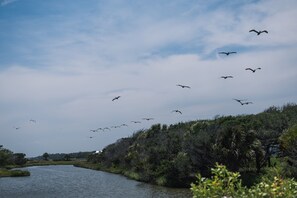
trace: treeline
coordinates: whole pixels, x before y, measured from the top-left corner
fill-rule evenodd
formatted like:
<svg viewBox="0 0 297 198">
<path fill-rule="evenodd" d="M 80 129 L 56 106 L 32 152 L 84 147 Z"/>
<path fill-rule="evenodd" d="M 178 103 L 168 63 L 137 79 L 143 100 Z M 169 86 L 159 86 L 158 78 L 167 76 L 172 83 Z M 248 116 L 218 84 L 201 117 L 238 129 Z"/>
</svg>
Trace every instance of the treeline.
<svg viewBox="0 0 297 198">
<path fill-rule="evenodd" d="M 91 152 L 82 152 L 64 153 L 56 153 L 52 154 L 48 153 L 47 152 L 40 156 L 35 157 L 28 159 L 31 160 L 46 160 L 61 161 L 78 160 L 83 159 L 87 159 L 90 154 L 95 152 L 93 151 Z"/>
<path fill-rule="evenodd" d="M 25 158 L 26 154 L 22 153 L 14 153 L 10 150 L 3 147 L 3 145 L 0 145 L 0 168 L 2 168 L 11 165 L 19 165 L 19 166 L 23 165 L 27 162 L 27 158 Z"/>
<path fill-rule="evenodd" d="M 138 131 L 130 137 L 121 139 L 103 149 L 101 153 L 89 155 L 88 161 L 99 165 L 106 170 L 114 170 L 137 180 L 168 186 L 177 187 L 189 187 L 194 180 L 197 172 L 206 177 L 211 176 L 211 169 L 218 163 L 226 165 L 229 170 L 241 172 L 243 182 L 248 185 L 254 182 L 253 179 L 257 177 L 262 171 L 264 167 L 269 167 L 281 164 L 283 173 L 281 174 L 291 177 L 297 177 L 297 105 L 291 103 L 280 107 L 271 107 L 261 113 L 254 115 L 222 116 L 217 116 L 211 120 L 200 120 L 166 126 L 168 125 L 155 124 L 150 129 Z"/>
</svg>

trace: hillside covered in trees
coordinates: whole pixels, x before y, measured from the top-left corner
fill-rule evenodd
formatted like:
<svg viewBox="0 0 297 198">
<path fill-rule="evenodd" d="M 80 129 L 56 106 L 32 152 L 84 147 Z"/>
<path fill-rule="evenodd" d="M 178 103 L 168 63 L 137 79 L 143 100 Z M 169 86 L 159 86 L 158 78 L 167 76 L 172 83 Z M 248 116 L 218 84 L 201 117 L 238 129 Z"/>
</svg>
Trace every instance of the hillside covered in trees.
<svg viewBox="0 0 297 198">
<path fill-rule="evenodd" d="M 168 125 L 154 124 L 150 129 L 138 131 L 130 137 L 123 138 L 103 149 L 101 153 L 89 155 L 88 161 L 98 165 L 101 169 L 108 170 L 115 170 L 120 173 L 137 180 L 168 186 L 177 187 L 189 187 L 194 180 L 197 172 L 206 177 L 211 175 L 211 169 L 217 163 L 224 164 L 230 171 L 240 171 L 243 181 L 247 185 L 252 184 L 257 177 L 267 167 L 277 166 L 281 167 L 282 174 L 289 177 L 297 177 L 297 104 L 287 104 L 282 107 L 271 107 L 260 113 L 255 115 L 218 116 L 210 120 L 200 120 Z"/>
</svg>

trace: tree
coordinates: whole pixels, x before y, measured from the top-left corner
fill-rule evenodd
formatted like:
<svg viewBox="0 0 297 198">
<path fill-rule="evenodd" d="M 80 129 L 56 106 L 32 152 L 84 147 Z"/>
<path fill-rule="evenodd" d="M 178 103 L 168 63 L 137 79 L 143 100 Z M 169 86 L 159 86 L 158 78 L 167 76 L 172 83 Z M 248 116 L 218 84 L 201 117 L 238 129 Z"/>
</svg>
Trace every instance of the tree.
<svg viewBox="0 0 297 198">
<path fill-rule="evenodd" d="M 259 166 L 259 160 L 261 160 L 261 156 L 262 150 L 260 141 L 256 138 L 254 130 L 245 131 L 243 126 L 239 125 L 235 126 L 228 126 L 222 130 L 218 136 L 217 142 L 215 146 L 215 150 L 217 154 L 219 161 L 224 164 L 232 171 L 238 171 L 240 167 L 242 167 L 251 161 L 256 161 L 258 170 L 261 166 Z"/>
<path fill-rule="evenodd" d="M 13 152 L 7 149 L 3 148 L 2 144 L 0 148 L 0 167 L 2 167 L 6 165 L 11 163 L 11 160 Z"/>
<path fill-rule="evenodd" d="M 283 133 L 279 139 L 280 141 L 280 147 L 282 151 L 284 156 L 286 156 L 286 160 L 287 162 L 285 170 L 287 174 L 288 174 L 297 178 L 297 147 L 296 149 L 297 143 L 297 124 L 296 124 L 290 128 Z"/>
<path fill-rule="evenodd" d="M 64 159 L 66 161 L 70 161 L 70 155 L 69 154 L 65 154 Z"/>
<path fill-rule="evenodd" d="M 50 155 L 46 152 L 42 155 L 43 157 L 43 159 L 47 161 L 49 156 Z"/>
<path fill-rule="evenodd" d="M 25 159 L 26 154 L 22 153 L 14 153 L 13 156 L 13 163 L 17 165 L 24 165 L 27 161 L 26 157 Z"/>
</svg>

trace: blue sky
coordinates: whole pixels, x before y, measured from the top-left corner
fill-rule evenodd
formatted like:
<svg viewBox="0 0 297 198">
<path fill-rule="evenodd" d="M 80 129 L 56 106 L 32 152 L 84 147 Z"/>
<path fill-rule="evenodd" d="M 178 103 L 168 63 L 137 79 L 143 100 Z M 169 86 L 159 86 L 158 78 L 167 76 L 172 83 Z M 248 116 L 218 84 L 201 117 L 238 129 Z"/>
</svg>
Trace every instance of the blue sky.
<svg viewBox="0 0 297 198">
<path fill-rule="evenodd" d="M 147 128 L 156 123 L 168 124 L 199 119 L 210 119 L 217 115 L 232 115 L 258 113 L 273 105 L 277 106 L 297 101 L 297 55 L 297 25 L 293 19 L 297 18 L 297 2 L 293 0 L 257 0 L 231 1 L 215 0 L 208 1 L 192 0 L 132 1 L 116 0 L 82 0 L 78 1 L 66 0 L 0 0 L 0 109 L 0 144 L 16 152 L 25 152 L 29 157 L 47 153 L 99 150 L 120 138 L 129 136 L 139 129 Z M 130 126 L 99 133 L 91 133 L 90 129 L 119 125 L 124 123 Z M 252 101 L 252 105 L 242 106 L 232 98 L 240 98 Z M 251 29 L 268 30 L 268 34 L 257 35 L 248 31 Z M 226 57 L 217 53 L 221 51 L 237 51 L 237 53 Z M 246 67 L 263 68 L 254 73 L 245 70 Z M 177 84 L 189 85 L 192 89 L 181 89 Z M 171 113 L 175 108 L 183 111 L 182 115 Z M 144 122 L 143 117 L 154 117 L 154 121 Z M 234 75 L 233 79 L 220 79 L 224 75 Z M 133 124 L 131 120 L 140 120 L 142 124 Z M 119 100 L 112 102 L 112 97 L 121 96 Z M 35 119 L 37 123 L 31 123 L 29 119 Z M 21 127 L 17 131 L 14 127 Z"/>
</svg>

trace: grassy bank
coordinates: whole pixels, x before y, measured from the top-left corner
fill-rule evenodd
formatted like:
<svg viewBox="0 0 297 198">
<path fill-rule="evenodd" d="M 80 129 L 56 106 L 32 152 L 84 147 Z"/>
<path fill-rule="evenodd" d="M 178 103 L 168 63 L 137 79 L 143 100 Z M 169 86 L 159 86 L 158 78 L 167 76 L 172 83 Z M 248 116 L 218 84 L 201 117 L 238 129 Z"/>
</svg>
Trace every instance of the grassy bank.
<svg viewBox="0 0 297 198">
<path fill-rule="evenodd" d="M 25 170 L 14 170 L 4 169 L 0 169 L 0 177 L 17 177 L 26 176 L 30 176 L 30 172 Z"/>
</svg>

